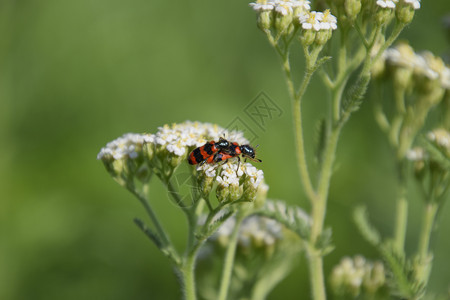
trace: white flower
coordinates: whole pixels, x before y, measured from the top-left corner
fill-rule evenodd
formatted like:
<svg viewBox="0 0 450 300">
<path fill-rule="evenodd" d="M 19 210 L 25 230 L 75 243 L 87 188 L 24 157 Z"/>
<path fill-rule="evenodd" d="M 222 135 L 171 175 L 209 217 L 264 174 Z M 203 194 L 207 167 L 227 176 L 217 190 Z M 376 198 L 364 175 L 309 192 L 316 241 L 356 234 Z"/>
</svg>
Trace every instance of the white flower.
<svg viewBox="0 0 450 300">
<path fill-rule="evenodd" d="M 97 159 L 101 159 L 107 156 L 112 156 L 114 160 L 118 160 L 127 157 L 131 159 L 134 159 L 138 157 L 138 152 L 141 151 L 142 147 L 144 143 L 151 143 L 155 140 L 153 135 L 130 133 L 128 133 L 110 142 L 104 147 L 100 151 L 97 156 Z"/>
<path fill-rule="evenodd" d="M 420 161 L 424 159 L 425 157 L 425 153 L 424 149 L 419 147 L 415 147 L 415 148 L 408 150 L 408 152 L 406 154 L 406 158 L 411 161 Z"/>
<path fill-rule="evenodd" d="M 243 175 L 242 167 L 240 167 L 238 171 L 237 169 L 238 165 L 236 164 L 227 163 L 223 165 L 221 172 L 219 176 L 217 176 L 216 180 L 220 186 L 225 187 L 229 187 L 230 185 L 239 186 L 239 177 Z"/>
<path fill-rule="evenodd" d="M 450 90 L 450 68 L 446 67 L 442 70 L 440 75 L 441 79 L 441 84 L 444 89 L 449 90 Z"/>
<path fill-rule="evenodd" d="M 323 13 L 314 11 L 303 13 L 298 16 L 298 19 L 303 29 L 308 30 L 313 30 L 317 31 L 324 30 L 333 30 L 337 29 L 337 21 L 336 17 L 331 14 L 329 10 L 327 10 Z"/>
<path fill-rule="evenodd" d="M 366 260 L 363 256 L 358 255 L 353 258 L 348 257 L 344 257 L 339 264 L 333 268 L 330 280 L 331 285 L 335 291 L 340 291 L 344 290 L 350 293 L 354 297 L 359 295 L 362 285 L 367 290 L 373 291 L 371 292 L 374 293 L 385 284 L 385 273 L 383 264 L 380 262 L 376 262 L 372 263 Z"/>
<path fill-rule="evenodd" d="M 274 244 L 279 240 L 283 238 L 282 227 L 277 221 L 264 217 L 256 215 L 252 215 L 244 219 L 240 227 L 238 235 L 238 244 L 242 247 L 248 248 L 254 245 L 259 245 L 270 246 Z M 235 217 L 233 216 L 228 219 L 221 225 L 216 233 L 212 236 L 211 240 L 222 240 L 228 238 L 231 234 L 236 223 Z"/>
<path fill-rule="evenodd" d="M 321 29 L 327 30 L 329 29 L 336 30 L 337 28 L 337 18 L 330 13 L 330 10 L 326 10 L 323 15 L 323 17 L 321 21 Z"/>
<path fill-rule="evenodd" d="M 264 174 L 262 170 L 259 170 L 255 167 L 249 163 L 245 163 L 242 167 L 244 170 L 245 174 L 249 177 L 250 181 L 250 182 L 255 189 L 257 189 L 259 185 L 260 185 L 264 178 Z"/>
<path fill-rule="evenodd" d="M 425 51 L 419 54 L 415 53 L 411 46 L 405 43 L 400 43 L 392 48 L 386 50 L 383 55 L 388 63 L 393 66 L 410 69 L 414 71 L 415 75 L 424 76 L 431 80 L 439 80 L 444 89 L 450 89 L 450 69 L 446 66 L 441 58 L 433 55 L 430 51 Z"/>
<path fill-rule="evenodd" d="M 313 11 L 302 14 L 298 17 L 303 29 L 308 30 L 315 29 L 313 30 L 318 31 L 323 28 L 321 28 L 321 21 L 323 17 L 323 13 L 314 11 Z"/>
<path fill-rule="evenodd" d="M 445 67 L 441 72 L 440 76 L 441 82 L 442 87 L 445 89 L 450 90 L 450 69 L 449 67 Z"/>
<path fill-rule="evenodd" d="M 404 3 L 411 4 L 409 5 L 414 6 L 412 7 L 416 10 L 420 8 L 420 0 L 404 0 Z"/>
<path fill-rule="evenodd" d="M 376 4 L 381 7 L 384 8 L 388 8 L 393 9 L 395 8 L 395 4 L 394 1 L 390 0 L 377 0 Z"/>
<path fill-rule="evenodd" d="M 249 143 L 243 136 L 242 132 L 235 131 L 229 132 L 224 128 L 208 123 L 203 123 L 187 121 L 179 124 L 168 125 L 158 128 L 158 132 L 155 135 L 154 139 L 156 144 L 164 148 L 177 156 L 182 156 L 186 154 L 188 147 L 200 147 L 210 140 L 219 140 L 220 136 L 225 136 L 231 141 L 235 141 L 239 143 Z"/>
<path fill-rule="evenodd" d="M 290 1 L 292 7 L 295 8 L 301 8 L 307 11 L 311 10 L 310 1 L 304 0 L 300 0 L 298 1 Z"/>
<path fill-rule="evenodd" d="M 415 72 L 419 74 L 423 75 L 432 80 L 438 79 L 439 77 L 439 72 L 441 67 L 443 67 L 443 63 L 442 60 L 437 60 L 431 52 L 427 51 L 418 54 L 417 57 L 417 62 L 415 68 Z M 442 63 L 438 66 L 439 62 Z"/>
<path fill-rule="evenodd" d="M 392 65 L 411 69 L 415 69 L 419 68 L 424 65 L 424 59 L 418 56 L 414 51 L 412 47 L 405 43 L 400 43 L 393 48 L 387 49 L 384 54 L 387 61 Z"/>
<path fill-rule="evenodd" d="M 261 3 L 257 2 L 255 3 L 249 3 L 249 7 L 250 5 L 254 11 L 261 12 L 266 11 L 270 11 L 274 9 L 274 4 L 273 2 L 265 3 Z"/>
<path fill-rule="evenodd" d="M 280 14 L 284 16 L 288 16 L 287 15 L 292 13 L 293 11 L 292 6 L 288 4 L 290 2 L 277 2 L 275 7 L 275 11 Z"/>
<path fill-rule="evenodd" d="M 216 165 L 208 164 L 205 163 L 197 167 L 197 171 L 202 172 L 208 177 L 213 178 L 215 177 L 217 172 L 216 171 Z"/>
<path fill-rule="evenodd" d="M 450 132 L 444 129 L 439 128 L 427 133 L 427 138 L 431 141 L 442 147 L 446 148 L 450 150 Z"/>
</svg>

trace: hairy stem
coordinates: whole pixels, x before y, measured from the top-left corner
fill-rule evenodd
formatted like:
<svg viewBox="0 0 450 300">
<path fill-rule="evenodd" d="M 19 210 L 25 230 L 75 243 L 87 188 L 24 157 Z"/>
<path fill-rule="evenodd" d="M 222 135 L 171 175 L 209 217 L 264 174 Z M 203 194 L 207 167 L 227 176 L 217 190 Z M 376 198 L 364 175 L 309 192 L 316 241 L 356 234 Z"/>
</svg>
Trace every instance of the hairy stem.
<svg viewBox="0 0 450 300">
<path fill-rule="evenodd" d="M 181 273 L 183 282 L 184 294 L 184 299 L 187 300 L 195 300 L 197 299 L 196 292 L 195 277 L 195 273 L 194 271 L 195 269 L 196 251 L 192 251 L 186 258 L 184 262 L 183 266 L 181 269 Z"/>
<path fill-rule="evenodd" d="M 293 115 L 297 158 L 297 164 L 300 174 L 301 180 L 308 198 L 312 201 L 315 199 L 315 192 L 310 177 L 306 160 L 306 156 L 303 135 L 301 105 L 301 100 L 304 94 L 313 74 L 313 71 L 308 69 L 305 74 L 298 93 L 296 93 L 291 72 L 289 56 L 287 52 L 282 56 L 283 62 L 283 66 L 291 99 Z"/>
<path fill-rule="evenodd" d="M 417 272 L 417 276 L 420 282 L 427 283 L 431 269 L 431 259 L 429 251 L 429 247 L 431 235 L 436 216 L 438 209 L 438 204 L 434 202 L 431 202 L 426 205 L 424 212 L 424 217 L 422 226 L 422 230 L 420 235 L 418 247 L 418 257 L 420 262 L 420 266 Z"/>
<path fill-rule="evenodd" d="M 314 243 L 323 230 L 323 225 L 325 217 L 327 200 L 331 178 L 335 157 L 338 142 L 341 130 L 341 126 L 337 126 L 332 132 L 327 144 L 325 152 L 325 157 L 322 170 L 319 178 L 318 191 L 318 197 L 316 202 L 313 208 L 313 221 L 311 238 Z"/>
<path fill-rule="evenodd" d="M 406 196 L 406 187 L 404 183 L 400 183 L 396 208 L 396 215 L 395 228 L 394 243 L 395 249 L 400 253 L 404 253 L 404 247 L 406 236 L 407 226 L 408 206 L 408 202 Z"/>
<path fill-rule="evenodd" d="M 228 243 L 228 246 L 226 251 L 221 280 L 219 292 L 218 300 L 226 300 L 227 298 L 229 288 L 231 280 L 232 273 L 237 244 L 240 226 L 242 222 L 245 217 L 244 213 L 240 212 L 236 217 L 236 221 Z"/>
<path fill-rule="evenodd" d="M 326 293 L 324 283 L 323 262 L 323 258 L 321 253 L 317 253 L 315 249 L 310 249 L 308 252 L 309 271 L 310 275 L 310 279 L 312 295 L 312 299 L 317 300 L 326 300 Z"/>
</svg>

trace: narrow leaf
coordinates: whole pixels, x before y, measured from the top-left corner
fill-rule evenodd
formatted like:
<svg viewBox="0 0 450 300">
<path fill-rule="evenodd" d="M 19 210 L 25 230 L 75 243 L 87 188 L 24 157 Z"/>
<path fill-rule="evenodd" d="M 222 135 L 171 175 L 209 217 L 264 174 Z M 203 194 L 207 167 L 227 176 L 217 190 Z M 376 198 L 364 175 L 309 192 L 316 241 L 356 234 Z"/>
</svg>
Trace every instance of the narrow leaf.
<svg viewBox="0 0 450 300">
<path fill-rule="evenodd" d="M 163 249 L 163 244 L 160 238 L 157 233 L 156 233 L 147 226 L 141 219 L 137 218 L 135 218 L 134 221 L 137 226 L 152 240 L 159 249 Z"/>
<path fill-rule="evenodd" d="M 305 240 L 309 240 L 311 229 L 311 224 L 310 217 L 300 208 L 296 206 L 290 206 L 286 205 L 283 201 L 277 200 L 267 200 L 265 204 L 257 213 L 275 220 L 282 224 L 297 234 L 301 238 Z"/>
<path fill-rule="evenodd" d="M 379 245 L 381 241 L 381 238 L 379 233 L 369 222 L 369 217 L 367 213 L 367 210 L 365 206 L 358 206 L 354 211 L 353 217 L 358 229 L 363 237 L 370 243 L 375 246 Z"/>
</svg>

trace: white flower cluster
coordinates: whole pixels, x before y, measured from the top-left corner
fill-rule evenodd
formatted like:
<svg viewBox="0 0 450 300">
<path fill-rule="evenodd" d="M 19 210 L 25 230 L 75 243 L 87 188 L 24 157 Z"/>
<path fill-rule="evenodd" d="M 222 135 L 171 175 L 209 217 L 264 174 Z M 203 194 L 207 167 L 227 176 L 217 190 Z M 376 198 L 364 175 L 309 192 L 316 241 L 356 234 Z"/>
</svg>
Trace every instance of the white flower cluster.
<svg viewBox="0 0 450 300">
<path fill-rule="evenodd" d="M 376 4 L 381 7 L 384 8 L 389 8 L 394 9 L 395 7 L 395 2 L 392 0 L 377 0 Z"/>
<path fill-rule="evenodd" d="M 282 15 L 286 15 L 290 13 L 294 13 L 296 9 L 310 10 L 310 1 L 304 0 L 285 0 L 287 1 L 279 0 L 273 1 L 258 1 L 254 3 L 249 4 L 253 9 L 253 10 L 258 12 L 267 11 L 275 11 L 281 13 Z"/>
<path fill-rule="evenodd" d="M 450 68 L 446 66 L 442 59 L 433 55 L 431 52 L 427 51 L 417 54 L 408 44 L 400 43 L 396 46 L 388 49 L 384 52 L 383 57 L 389 65 L 413 70 L 414 74 L 424 76 L 431 80 L 438 80 L 444 89 L 450 89 Z"/>
<path fill-rule="evenodd" d="M 144 143 L 154 144 L 159 151 L 165 149 L 169 152 L 179 156 L 186 155 L 189 147 L 198 147 L 204 144 L 209 140 L 219 140 L 219 138 L 224 136 L 228 139 L 243 144 L 247 144 L 248 140 L 243 137 L 243 133 L 238 131 L 232 131 L 230 132 L 223 128 L 209 123 L 203 123 L 187 121 L 179 124 L 167 125 L 158 128 L 157 134 L 142 134 L 128 133 L 117 139 L 108 143 L 105 147 L 102 148 L 97 157 L 99 159 L 103 159 L 106 155 L 110 155 L 117 160 L 127 157 L 132 159 L 136 158 Z"/>
<path fill-rule="evenodd" d="M 339 294 L 344 294 L 349 293 L 354 296 L 358 296 L 361 292 L 361 288 L 364 288 L 366 292 L 374 293 L 385 284 L 385 273 L 383 264 L 380 262 L 371 263 L 362 256 L 358 255 L 353 258 L 348 257 L 344 257 L 339 264 L 333 268 L 330 281 L 334 291 Z"/>
<path fill-rule="evenodd" d="M 263 171 L 258 169 L 249 163 L 237 163 L 235 160 L 231 161 L 231 159 L 226 163 L 221 165 L 217 164 L 204 164 L 197 167 L 197 171 L 202 172 L 208 177 L 213 178 L 215 177 L 217 182 L 220 186 L 227 187 L 231 185 L 239 185 L 240 178 L 244 175 L 246 176 L 251 184 L 254 188 L 258 188 L 263 181 L 264 175 Z M 217 171 L 219 166 L 221 166 L 221 170 L 219 175 L 217 175 Z"/>
<path fill-rule="evenodd" d="M 186 154 L 188 147 L 198 147 L 204 144 L 209 140 L 218 140 L 222 136 L 226 136 L 226 138 L 239 143 L 249 143 L 243 136 L 242 132 L 233 131 L 229 132 L 223 128 L 209 123 L 203 123 L 186 121 L 186 122 L 178 124 L 174 124 L 171 126 L 166 125 L 162 127 L 158 128 L 158 132 L 154 136 L 154 140 L 156 145 L 164 148 L 177 156 L 182 156 Z"/>
<path fill-rule="evenodd" d="M 127 158 L 134 159 L 138 157 L 138 154 L 141 150 L 144 143 L 153 143 L 154 139 L 153 135 L 132 133 L 128 133 L 110 142 L 104 147 L 100 151 L 97 156 L 97 159 L 101 160 L 107 157 L 111 157 L 116 160 Z"/>
<path fill-rule="evenodd" d="M 217 197 L 220 202 L 235 201 L 240 199 L 246 201 L 253 201 L 257 199 L 259 195 L 267 195 L 268 187 L 264 182 L 264 175 L 263 171 L 258 169 L 249 163 L 238 162 L 236 158 L 232 158 L 223 164 L 204 164 L 196 168 L 199 173 L 200 185 L 203 191 L 208 195 L 214 184 L 217 183 L 216 194 Z"/>
<path fill-rule="evenodd" d="M 220 174 L 216 178 L 217 183 L 218 181 L 219 186 L 226 187 L 231 185 L 238 186 L 240 182 L 240 179 L 244 174 L 253 188 L 257 189 L 262 182 L 264 178 L 264 174 L 262 170 L 259 170 L 250 163 L 242 163 L 240 164 L 228 162 L 229 163 L 223 164 Z M 237 168 L 239 164 L 239 170 Z"/>
<path fill-rule="evenodd" d="M 222 166 L 222 169 L 220 175 L 216 177 L 216 181 L 218 182 L 219 186 L 228 187 L 231 185 L 238 186 L 239 184 L 239 179 L 244 173 L 241 166 L 238 170 L 238 164 L 235 164 L 227 163 Z"/>
<path fill-rule="evenodd" d="M 337 30 L 337 21 L 336 17 L 331 14 L 329 10 L 326 10 L 324 13 L 320 12 L 312 11 L 301 14 L 298 18 L 301 25 L 303 29 L 308 30 L 320 31 L 321 30 Z"/>
<path fill-rule="evenodd" d="M 427 133 L 427 138 L 431 141 L 435 143 L 439 146 L 445 149 L 450 153 L 450 132 L 444 129 L 440 128 Z"/>
<path fill-rule="evenodd" d="M 420 147 L 416 147 L 407 151 L 406 156 L 407 159 L 414 162 L 417 161 L 422 161 L 426 158 L 426 154 L 424 149 Z"/>
<path fill-rule="evenodd" d="M 248 4 L 253 8 L 253 10 L 259 13 L 272 11 L 282 16 L 290 16 L 297 20 L 304 30 L 312 30 L 316 31 L 323 30 L 337 29 L 337 18 L 331 14 L 329 10 L 322 12 L 311 11 L 310 1 L 302 0 L 285 0 L 267 1 L 263 0 Z"/>
<path fill-rule="evenodd" d="M 396 5 L 399 1 L 400 0 L 377 0 L 376 3 L 378 6 L 382 8 L 395 9 Z M 403 0 L 403 3 L 412 6 L 413 9 L 416 10 L 420 8 L 420 0 Z"/>
<path fill-rule="evenodd" d="M 411 5 L 415 10 L 420 9 L 420 0 L 403 0 L 404 2 L 405 3 Z"/>
<path fill-rule="evenodd" d="M 238 235 L 238 245 L 245 248 L 251 247 L 253 245 L 258 245 L 271 246 L 278 240 L 282 239 L 283 235 L 282 230 L 282 225 L 276 221 L 268 218 L 256 215 L 253 215 L 245 218 L 240 227 Z M 235 216 L 231 217 L 221 225 L 216 233 L 212 236 L 212 240 L 227 240 L 231 234 L 236 223 Z"/>
</svg>

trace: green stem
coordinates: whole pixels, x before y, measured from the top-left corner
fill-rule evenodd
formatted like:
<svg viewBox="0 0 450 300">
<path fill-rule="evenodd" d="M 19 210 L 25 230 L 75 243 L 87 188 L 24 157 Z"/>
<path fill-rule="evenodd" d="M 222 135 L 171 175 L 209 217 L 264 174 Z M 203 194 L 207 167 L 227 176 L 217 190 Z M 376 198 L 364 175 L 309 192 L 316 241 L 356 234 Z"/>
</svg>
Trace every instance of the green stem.
<svg viewBox="0 0 450 300">
<path fill-rule="evenodd" d="M 406 196 L 407 187 L 406 186 L 406 176 L 404 168 L 405 168 L 404 164 L 400 162 L 399 167 L 399 185 L 397 201 L 396 214 L 395 226 L 394 245 L 395 249 L 400 253 L 404 253 L 404 247 L 406 236 L 407 227 L 408 207 L 408 202 Z"/>
<path fill-rule="evenodd" d="M 418 251 L 419 255 L 419 257 L 424 258 L 428 256 L 428 252 L 431 233 L 433 228 L 434 221 L 436 216 L 438 206 L 436 203 L 432 202 L 432 203 L 427 204 L 424 212 L 424 218 L 421 235 L 420 235 Z"/>
<path fill-rule="evenodd" d="M 324 283 L 323 262 L 323 258 L 321 254 L 317 253 L 315 249 L 310 249 L 308 252 L 309 269 L 310 273 L 310 279 L 312 294 L 312 299 L 317 300 L 326 300 L 326 295 Z"/>
<path fill-rule="evenodd" d="M 322 232 L 326 209 L 326 206 L 333 167 L 336 153 L 337 145 L 342 127 L 337 125 L 333 130 L 329 138 L 325 151 L 325 156 L 323 165 L 321 173 L 319 179 L 318 189 L 317 196 L 318 194 L 317 200 L 313 208 L 313 221 L 311 237 L 313 242 L 316 242 L 316 240 L 321 233 Z"/>
<path fill-rule="evenodd" d="M 187 257 L 185 261 L 181 270 L 182 280 L 183 278 L 184 292 L 184 299 L 187 300 L 196 300 L 197 298 L 196 294 L 195 277 L 195 271 L 194 273 L 195 268 L 196 252 L 198 251 L 191 251 Z"/>
<path fill-rule="evenodd" d="M 232 273 L 237 244 L 240 226 L 245 216 L 244 212 L 239 212 L 236 217 L 236 221 L 228 243 L 228 246 L 226 251 L 223 269 L 220 286 L 218 300 L 226 300 L 227 298 L 229 288 L 231 280 Z"/>
<path fill-rule="evenodd" d="M 289 56 L 288 53 L 282 56 L 283 62 L 283 67 L 287 81 L 289 93 L 291 98 L 294 124 L 297 159 L 297 163 L 300 174 L 301 180 L 308 198 L 312 203 L 316 196 L 310 177 L 307 165 L 304 142 L 302 123 L 301 100 L 311 79 L 314 72 L 311 68 L 307 68 L 307 69 L 300 87 L 298 93 L 295 92 L 295 88 L 294 86 L 290 68 Z"/>
<path fill-rule="evenodd" d="M 144 195 L 138 192 L 135 187 L 127 186 L 127 188 L 141 203 L 144 207 L 151 220 L 155 227 L 157 232 L 161 239 L 165 247 L 166 246 L 172 247 L 172 245 L 168 237 L 168 235 L 157 217 L 150 204 L 147 198 L 147 194 Z M 144 187 L 144 191 L 146 190 Z"/>
<path fill-rule="evenodd" d="M 397 201 L 396 214 L 395 234 L 394 239 L 394 244 L 396 249 L 399 253 L 403 253 L 406 236 L 407 224 L 408 207 L 408 203 L 403 191 L 403 188 L 401 188 L 400 195 Z"/>
<path fill-rule="evenodd" d="M 419 268 L 417 276 L 420 282 L 427 283 L 428 281 L 431 268 L 431 260 L 429 250 L 430 239 L 433 227 L 438 209 L 438 204 L 434 202 L 428 202 L 425 208 L 421 234 L 419 239 L 418 250 Z"/>
</svg>

